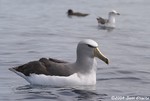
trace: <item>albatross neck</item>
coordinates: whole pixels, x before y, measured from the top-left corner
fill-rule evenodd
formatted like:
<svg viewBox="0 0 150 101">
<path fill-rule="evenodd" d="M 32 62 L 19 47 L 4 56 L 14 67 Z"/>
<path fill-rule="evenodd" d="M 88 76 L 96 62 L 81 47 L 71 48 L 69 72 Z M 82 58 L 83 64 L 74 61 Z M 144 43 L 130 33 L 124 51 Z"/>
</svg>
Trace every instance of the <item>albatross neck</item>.
<svg viewBox="0 0 150 101">
<path fill-rule="evenodd" d="M 96 66 L 96 61 L 94 57 L 93 58 L 91 57 L 81 56 L 83 57 L 79 56 L 78 55 L 76 62 L 75 63 L 76 67 L 75 68 L 81 71 L 86 72 L 93 70 L 95 70 Z"/>
<path fill-rule="evenodd" d="M 115 15 L 109 14 L 108 20 L 109 18 L 109 23 L 114 24 L 115 24 Z"/>
</svg>

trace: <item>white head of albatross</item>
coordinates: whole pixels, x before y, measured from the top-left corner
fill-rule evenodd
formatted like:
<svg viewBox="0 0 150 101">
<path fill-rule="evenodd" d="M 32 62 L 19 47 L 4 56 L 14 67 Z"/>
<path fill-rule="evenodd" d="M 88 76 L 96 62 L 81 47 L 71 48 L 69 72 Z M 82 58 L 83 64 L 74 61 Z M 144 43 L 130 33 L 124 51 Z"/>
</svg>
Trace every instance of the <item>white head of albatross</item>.
<svg viewBox="0 0 150 101">
<path fill-rule="evenodd" d="M 11 68 L 9 69 L 25 79 L 26 80 L 31 84 L 34 85 L 41 85 L 60 86 L 66 86 L 89 85 L 95 85 L 96 83 L 96 62 L 95 57 L 97 57 L 103 61 L 107 64 L 109 63 L 108 59 L 102 54 L 98 48 L 98 44 L 93 40 L 89 39 L 85 39 L 85 40 L 80 41 L 77 47 L 77 58 L 75 62 L 73 63 L 71 63 L 60 60 L 49 58 L 51 59 L 41 58 L 40 60 L 36 61 L 32 61 L 30 62 L 17 67 Z"/>
<path fill-rule="evenodd" d="M 103 61 L 108 64 L 108 59 L 102 54 L 98 48 L 98 44 L 94 41 L 90 39 L 86 39 L 84 40 L 79 42 L 78 46 L 77 47 L 77 57 L 76 64 L 81 66 L 80 67 L 82 66 L 82 68 L 79 68 L 81 72 L 82 71 L 85 72 L 92 69 L 95 64 L 95 57 L 97 57 Z M 79 67 L 75 67 L 77 68 Z"/>
</svg>

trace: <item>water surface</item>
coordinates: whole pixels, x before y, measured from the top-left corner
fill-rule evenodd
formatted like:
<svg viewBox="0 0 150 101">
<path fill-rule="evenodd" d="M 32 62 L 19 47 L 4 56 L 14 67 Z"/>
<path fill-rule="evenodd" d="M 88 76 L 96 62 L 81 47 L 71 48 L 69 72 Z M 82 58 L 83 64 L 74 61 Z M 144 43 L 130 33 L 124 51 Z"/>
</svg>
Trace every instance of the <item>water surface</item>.
<svg viewBox="0 0 150 101">
<path fill-rule="evenodd" d="M 150 20 L 149 16 L 150 2 L 149 0 L 60 0 L 0 0 L 0 70 L 0 101 L 35 101 L 33 100 L 42 101 L 50 101 L 48 100 L 61 101 L 111 101 L 112 96 L 134 96 L 149 97 L 150 93 L 149 89 L 150 85 L 150 52 L 150 31 L 149 24 Z M 107 65 L 98 60 L 97 80 L 97 84 L 94 91 L 91 87 L 63 87 L 59 88 L 53 87 L 33 87 L 20 77 L 8 70 L 8 68 L 16 66 L 33 60 L 37 60 L 42 57 L 50 57 L 67 60 L 71 62 L 75 61 L 76 55 L 76 46 L 79 41 L 86 38 L 94 39 L 98 43 L 101 50 L 110 60 L 110 65 Z M 113 9 L 117 10 L 121 15 L 116 18 L 116 29 L 111 31 L 101 30 L 98 26 L 96 19 L 98 16 L 107 17 L 107 13 Z M 69 8 L 91 14 L 87 17 L 81 18 L 76 17 L 68 18 L 66 13 Z"/>
</svg>

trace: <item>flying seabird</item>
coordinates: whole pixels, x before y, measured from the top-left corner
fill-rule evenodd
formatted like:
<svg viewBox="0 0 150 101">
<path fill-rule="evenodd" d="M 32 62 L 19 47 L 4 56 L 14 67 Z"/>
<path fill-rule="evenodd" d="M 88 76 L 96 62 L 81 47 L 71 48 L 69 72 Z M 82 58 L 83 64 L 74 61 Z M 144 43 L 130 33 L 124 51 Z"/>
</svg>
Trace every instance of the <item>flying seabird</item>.
<svg viewBox="0 0 150 101">
<path fill-rule="evenodd" d="M 115 17 L 116 15 L 120 15 L 120 13 L 119 13 L 114 10 L 112 10 L 112 11 L 108 13 L 108 19 L 105 19 L 101 17 L 97 18 L 98 23 L 100 27 L 105 28 L 115 28 Z"/>
<path fill-rule="evenodd" d="M 74 16 L 83 17 L 90 15 L 88 14 L 79 12 L 75 12 L 71 9 L 69 9 L 67 13 L 69 17 L 70 16 Z"/>
<path fill-rule="evenodd" d="M 28 82 L 32 85 L 36 85 L 55 86 L 70 86 L 75 85 L 73 86 L 86 85 L 95 85 L 96 83 L 96 67 L 97 63 L 95 57 L 99 58 L 107 64 L 109 63 L 108 59 L 102 54 L 98 48 L 98 44 L 93 40 L 89 39 L 85 39 L 81 41 L 80 41 L 77 46 L 77 52 L 76 50 L 77 56 L 77 58 L 75 62 L 73 63 L 71 63 L 64 61 L 51 58 L 50 59 L 44 58 L 42 58 L 37 61 L 32 61 L 17 67 L 9 68 L 9 70 L 17 74 L 22 77 Z"/>
</svg>

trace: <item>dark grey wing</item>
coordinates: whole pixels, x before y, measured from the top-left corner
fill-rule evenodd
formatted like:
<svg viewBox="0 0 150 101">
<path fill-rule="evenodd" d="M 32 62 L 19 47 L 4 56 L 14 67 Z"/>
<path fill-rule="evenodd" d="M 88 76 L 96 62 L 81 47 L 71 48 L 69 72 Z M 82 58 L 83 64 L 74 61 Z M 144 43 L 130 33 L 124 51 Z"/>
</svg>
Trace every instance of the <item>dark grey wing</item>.
<svg viewBox="0 0 150 101">
<path fill-rule="evenodd" d="M 49 60 L 45 58 L 40 58 L 42 59 L 38 60 L 44 64 L 46 68 L 49 73 L 49 75 L 62 76 L 68 76 L 74 73 L 73 69 L 70 67 L 69 67 L 66 65 L 68 62 L 61 60 L 54 59 L 50 58 Z"/>
<path fill-rule="evenodd" d="M 108 21 L 108 20 L 101 17 L 97 18 L 98 23 L 103 24 L 107 23 Z"/>
<path fill-rule="evenodd" d="M 90 15 L 85 13 L 76 12 L 75 14 L 76 16 L 80 16 L 84 17 Z"/>
<path fill-rule="evenodd" d="M 27 76 L 31 76 L 29 75 L 34 73 L 35 74 L 43 74 L 48 75 L 49 73 L 46 69 L 46 68 L 43 64 L 42 62 L 38 61 L 33 61 L 29 62 L 25 64 L 21 65 L 17 67 L 12 68 L 8 69 L 12 71 L 13 70 L 14 72 L 14 70 L 18 72 L 20 72 Z"/>
<path fill-rule="evenodd" d="M 9 70 L 14 69 L 16 71 L 20 72 L 27 76 L 30 76 L 30 74 L 43 74 L 48 75 L 63 76 L 68 76 L 74 73 L 72 70 L 72 68 L 68 67 L 67 67 L 66 63 L 68 63 L 60 60 L 52 59 L 52 58 L 50 59 L 42 58 L 38 61 L 33 61 L 17 67 L 13 68 L 12 68 Z"/>
<path fill-rule="evenodd" d="M 49 62 L 50 61 L 58 63 L 69 63 L 67 61 L 55 59 L 53 58 L 49 58 Z"/>
<path fill-rule="evenodd" d="M 72 15 L 80 17 L 84 17 L 89 15 L 89 14 L 77 12 L 74 12 Z"/>
</svg>

